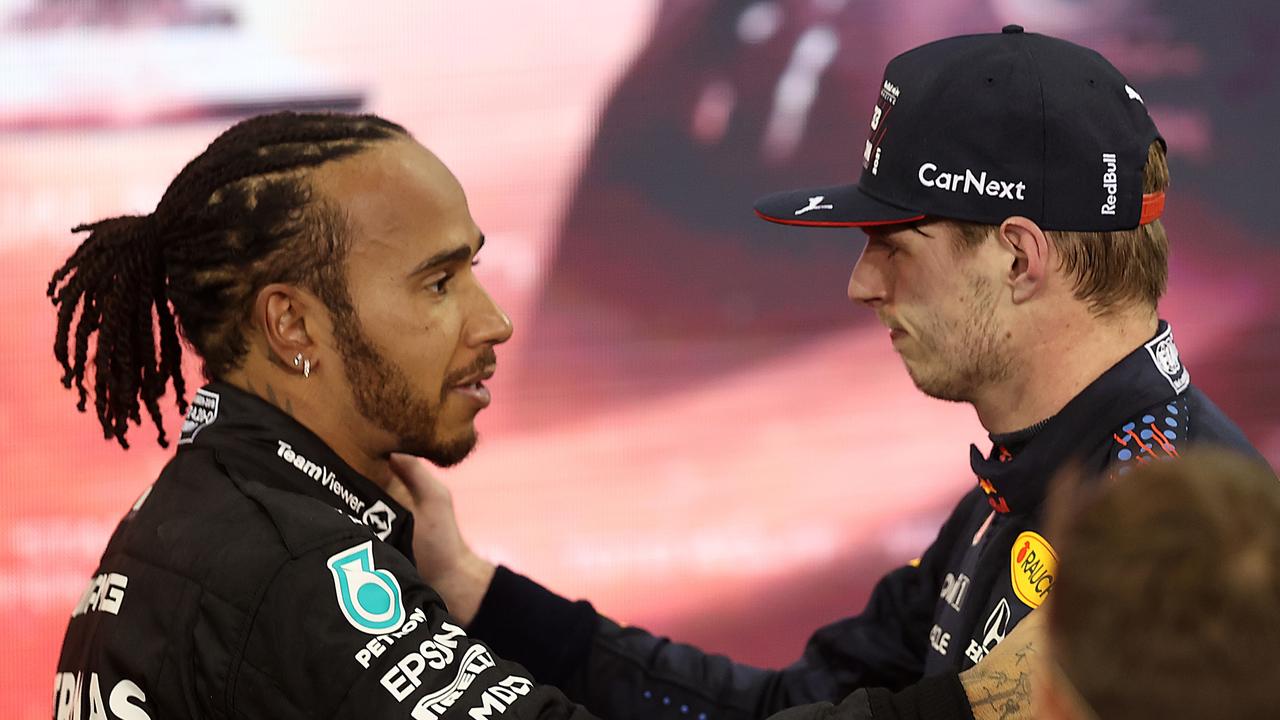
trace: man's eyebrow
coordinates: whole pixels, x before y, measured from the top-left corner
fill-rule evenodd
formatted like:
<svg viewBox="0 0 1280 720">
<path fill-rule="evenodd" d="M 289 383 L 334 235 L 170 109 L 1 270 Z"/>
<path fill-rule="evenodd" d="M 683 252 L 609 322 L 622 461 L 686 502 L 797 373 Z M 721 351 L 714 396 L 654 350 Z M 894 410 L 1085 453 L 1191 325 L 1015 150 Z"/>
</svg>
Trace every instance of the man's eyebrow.
<svg viewBox="0 0 1280 720">
<path fill-rule="evenodd" d="M 441 266 L 460 263 L 468 260 L 474 255 L 470 245 L 461 245 L 454 248 L 442 251 L 428 258 L 416 266 L 409 274 L 410 276 L 422 274 Z M 484 246 L 485 236 L 481 233 L 475 254 Z"/>
</svg>

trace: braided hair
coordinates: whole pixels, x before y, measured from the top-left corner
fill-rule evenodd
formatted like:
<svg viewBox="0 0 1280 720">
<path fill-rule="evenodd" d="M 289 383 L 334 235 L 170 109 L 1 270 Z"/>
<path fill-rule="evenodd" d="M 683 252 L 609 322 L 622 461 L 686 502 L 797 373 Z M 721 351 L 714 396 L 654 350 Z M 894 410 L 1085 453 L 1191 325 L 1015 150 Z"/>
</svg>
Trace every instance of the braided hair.
<svg viewBox="0 0 1280 720">
<path fill-rule="evenodd" d="M 343 212 L 324 198 L 314 198 L 306 172 L 324 163 L 357 153 L 376 142 L 408 135 L 404 128 L 376 116 L 283 112 L 246 119 L 225 131 L 175 177 L 151 215 L 116 217 L 74 227 L 73 232 L 89 231 L 89 235 L 52 277 L 47 292 L 58 312 L 54 354 L 63 369 L 62 384 L 79 392 L 78 410 L 86 411 L 90 337 L 97 333 L 92 362 L 94 407 L 106 439 L 114 438 L 127 449 L 128 420 L 140 426 L 143 405 L 158 431 L 158 444 L 167 447 L 159 401 L 172 381 L 179 411 L 186 413 L 180 334 L 202 359 L 205 378 L 216 379 L 239 366 L 248 348 L 243 329 L 258 289 L 272 282 L 298 283 L 326 300 L 345 297 L 344 262 L 350 239 Z"/>
</svg>

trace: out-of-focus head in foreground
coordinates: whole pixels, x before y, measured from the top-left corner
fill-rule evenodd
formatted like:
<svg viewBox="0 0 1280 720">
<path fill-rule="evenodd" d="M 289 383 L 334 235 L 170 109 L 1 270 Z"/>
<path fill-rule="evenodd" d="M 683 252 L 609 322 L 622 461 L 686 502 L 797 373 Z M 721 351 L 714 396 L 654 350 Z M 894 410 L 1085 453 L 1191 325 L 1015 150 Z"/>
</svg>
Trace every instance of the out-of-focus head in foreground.
<svg viewBox="0 0 1280 720">
<path fill-rule="evenodd" d="M 1066 720 L 1096 720 L 1184 717 L 1260 718 L 1274 715 L 1280 679 L 1280 665 L 1273 660 L 1280 644 L 1280 481 L 1264 463 L 1220 450 L 1199 448 L 1174 461 L 1150 463 L 1114 481 L 1081 485 L 1066 477 L 1050 533 L 1061 556 L 1052 599 L 1046 604 L 1048 647 L 1037 706 L 1044 717 Z"/>
</svg>

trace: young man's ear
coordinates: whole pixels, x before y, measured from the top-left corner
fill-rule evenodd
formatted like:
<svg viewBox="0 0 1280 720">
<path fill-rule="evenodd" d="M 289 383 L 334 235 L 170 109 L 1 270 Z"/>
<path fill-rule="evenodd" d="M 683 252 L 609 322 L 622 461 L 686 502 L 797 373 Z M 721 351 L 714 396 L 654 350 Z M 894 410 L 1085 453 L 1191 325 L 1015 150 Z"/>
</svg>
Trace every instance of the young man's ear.
<svg viewBox="0 0 1280 720">
<path fill-rule="evenodd" d="M 1043 290 L 1048 274 L 1052 249 L 1051 244 L 1044 232 L 1033 220 L 1019 216 L 1013 216 L 1005 220 L 997 230 L 996 239 L 1012 256 L 1009 270 L 1008 281 L 1012 290 L 1014 302 L 1025 302 Z"/>
<path fill-rule="evenodd" d="M 314 363 L 317 359 L 317 346 L 313 331 L 318 323 L 315 299 L 311 294 L 295 286 L 281 283 L 273 283 L 263 287 L 257 294 L 253 308 L 252 324 L 257 326 L 264 338 L 269 360 L 274 365 L 292 370 L 298 370 L 304 360 Z"/>
</svg>

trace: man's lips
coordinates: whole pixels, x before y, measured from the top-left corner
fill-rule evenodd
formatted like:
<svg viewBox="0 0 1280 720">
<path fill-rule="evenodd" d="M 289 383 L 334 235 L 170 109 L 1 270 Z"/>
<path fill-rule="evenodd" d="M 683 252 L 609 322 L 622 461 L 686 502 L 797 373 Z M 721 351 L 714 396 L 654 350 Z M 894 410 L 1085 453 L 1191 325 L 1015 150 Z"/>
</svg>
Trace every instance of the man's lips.
<svg viewBox="0 0 1280 720">
<path fill-rule="evenodd" d="M 486 380 L 491 378 L 496 372 L 496 365 L 489 365 L 478 371 L 468 376 L 454 385 L 455 388 L 459 388 L 479 384 Z"/>
<path fill-rule="evenodd" d="M 883 311 L 878 309 L 875 313 L 877 321 L 888 330 L 902 330 L 901 326 L 898 322 L 896 318 Z"/>
<path fill-rule="evenodd" d="M 882 316 L 879 318 L 882 325 L 888 329 L 891 341 L 895 341 L 908 335 L 907 331 L 894 322 Z"/>
<path fill-rule="evenodd" d="M 496 370 L 496 366 L 491 365 L 456 384 L 450 390 L 466 397 L 482 408 L 488 406 L 492 399 L 489 389 L 483 384 L 485 380 L 491 378 Z"/>
</svg>

